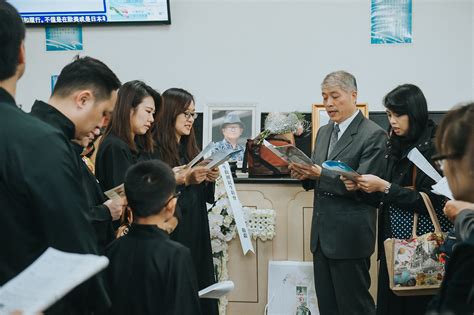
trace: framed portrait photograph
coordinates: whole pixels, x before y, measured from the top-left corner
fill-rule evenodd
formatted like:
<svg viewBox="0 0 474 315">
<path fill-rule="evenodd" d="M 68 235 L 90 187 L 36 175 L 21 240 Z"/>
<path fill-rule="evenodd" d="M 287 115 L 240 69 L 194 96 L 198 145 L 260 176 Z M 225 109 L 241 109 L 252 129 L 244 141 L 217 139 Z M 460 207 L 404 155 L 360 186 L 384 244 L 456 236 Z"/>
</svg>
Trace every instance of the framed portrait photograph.
<svg viewBox="0 0 474 315">
<path fill-rule="evenodd" d="M 312 104 L 312 136 L 311 149 L 313 152 L 317 133 L 320 127 L 325 125 L 329 123 L 330 119 L 323 104 Z M 368 103 L 361 103 L 356 105 L 357 107 L 367 119 L 369 116 Z"/>
<path fill-rule="evenodd" d="M 215 147 L 214 151 L 229 149 L 242 149 L 241 153 L 235 155 L 233 159 L 239 162 L 243 160 L 243 153 L 247 139 L 254 138 L 257 134 L 256 105 L 241 104 L 215 105 L 212 104 L 207 106 L 207 118 L 205 122 L 207 129 L 204 133 L 204 145 L 211 141 L 215 143 Z"/>
</svg>

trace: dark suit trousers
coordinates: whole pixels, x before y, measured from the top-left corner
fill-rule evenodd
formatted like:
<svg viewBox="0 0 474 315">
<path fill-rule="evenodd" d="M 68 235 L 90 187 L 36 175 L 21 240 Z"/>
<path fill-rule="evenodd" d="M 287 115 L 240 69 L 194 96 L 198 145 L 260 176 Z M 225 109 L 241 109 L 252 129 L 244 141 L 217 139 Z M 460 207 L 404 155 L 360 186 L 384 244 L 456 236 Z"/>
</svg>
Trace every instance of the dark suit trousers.
<svg viewBox="0 0 474 315">
<path fill-rule="evenodd" d="M 373 299 L 368 290 L 371 282 L 369 273 L 370 263 L 370 258 L 354 259 L 331 259 L 325 256 L 321 249 L 319 243 L 316 251 L 313 255 L 314 279 L 319 308 L 321 315 L 344 315 L 348 314 L 353 315 L 357 314 L 366 315 L 371 315 L 375 314 L 375 307 Z"/>
</svg>

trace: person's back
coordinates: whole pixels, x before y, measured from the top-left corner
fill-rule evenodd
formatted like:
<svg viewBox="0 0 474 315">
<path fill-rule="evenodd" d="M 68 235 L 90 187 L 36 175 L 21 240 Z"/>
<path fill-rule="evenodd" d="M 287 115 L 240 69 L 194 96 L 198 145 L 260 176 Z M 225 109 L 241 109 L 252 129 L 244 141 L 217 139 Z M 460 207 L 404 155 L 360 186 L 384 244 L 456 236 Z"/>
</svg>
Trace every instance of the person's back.
<svg viewBox="0 0 474 315">
<path fill-rule="evenodd" d="M 4 242 L 2 259 L 0 261 L 0 284 L 4 283 L 13 277 L 25 268 L 49 246 L 68 251 L 73 251 L 75 243 L 71 239 L 75 239 L 91 249 L 96 248 L 92 242 L 93 238 L 81 240 L 80 236 L 84 231 L 76 235 L 70 235 L 75 230 L 70 230 L 69 226 L 61 224 L 60 217 L 53 216 L 57 210 L 66 211 L 54 208 L 59 204 L 68 204 L 67 195 L 59 194 L 64 184 L 63 173 L 50 171 L 57 169 L 57 163 L 66 162 L 68 154 L 68 144 L 66 139 L 62 140 L 60 133 L 52 127 L 23 112 L 13 104 L 4 102 L 0 95 L 0 134 L 2 141 L 0 148 L 0 203 L 2 210 L 0 214 L 0 219 L 5 225 L 0 231 L 0 237 Z M 84 225 L 86 230 L 89 226 L 82 212 L 75 213 L 69 212 L 70 219 Z M 70 183 L 65 187 L 80 191 L 79 183 Z M 77 176 L 74 168 L 67 167 L 68 176 L 73 177 Z M 71 238 L 61 237 L 62 233 L 69 234 Z M 48 190 L 44 189 L 43 183 L 48 183 Z M 69 159 L 65 165 L 72 165 Z M 47 149 L 50 156 L 45 155 Z M 81 207 L 81 203 L 73 208 Z M 48 177 L 43 176 L 48 172 Z"/>
<path fill-rule="evenodd" d="M 111 244 L 105 252 L 110 260 L 110 264 L 108 268 L 109 282 L 111 289 L 112 308 L 109 314 L 200 314 L 198 297 L 193 292 L 197 292 L 197 285 L 189 249 L 178 243 L 169 239 L 168 234 L 155 225 L 133 224 L 128 233 Z M 178 294 L 180 292 L 185 295 Z"/>
<path fill-rule="evenodd" d="M 154 160 L 137 163 L 127 171 L 124 184 L 126 196 L 133 213 L 134 221 L 127 234 L 113 242 L 106 250 L 106 254 L 111 262 L 107 270 L 108 282 L 111 294 L 112 304 L 111 314 L 201 314 L 197 288 L 197 281 L 189 249 L 182 245 L 171 240 L 167 232 L 172 231 L 176 226 L 174 214 L 177 197 L 174 193 L 176 185 L 173 173 L 169 167 L 161 161 Z"/>
<path fill-rule="evenodd" d="M 71 158 L 75 154 L 69 143 L 70 139 L 57 129 L 21 111 L 15 104 L 16 85 L 25 70 L 25 50 L 24 46 L 25 28 L 17 11 L 7 2 L 0 0 L 0 78 L 0 134 L 2 138 L 0 148 L 0 220 L 4 225 L 0 230 L 0 238 L 2 242 L 2 258 L 0 262 L 0 286 L 20 273 L 49 247 L 68 252 L 87 254 L 97 254 L 97 243 L 92 227 L 88 221 L 84 212 L 87 206 L 82 197 L 83 190 L 77 178 L 80 176 L 78 159 Z M 111 304 L 103 287 L 103 283 L 100 277 L 94 277 L 78 288 L 74 289 L 65 297 L 46 310 L 47 314 L 87 314 L 95 310 L 103 310 Z M 97 114 L 93 112 L 79 129 L 80 133 L 85 132 L 89 124 L 97 124 L 102 117 L 102 112 Z M 87 92 L 87 97 L 82 99 L 81 108 L 96 109 L 90 101 L 94 96 Z"/>
</svg>

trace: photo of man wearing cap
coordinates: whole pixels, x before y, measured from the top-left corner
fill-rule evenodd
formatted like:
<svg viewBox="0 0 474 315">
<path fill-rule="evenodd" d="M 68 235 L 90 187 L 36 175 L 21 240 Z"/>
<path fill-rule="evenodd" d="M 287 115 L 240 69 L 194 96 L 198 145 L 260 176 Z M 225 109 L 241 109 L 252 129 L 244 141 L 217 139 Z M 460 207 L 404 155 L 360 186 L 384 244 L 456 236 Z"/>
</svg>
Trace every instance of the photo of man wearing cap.
<svg viewBox="0 0 474 315">
<path fill-rule="evenodd" d="M 240 119 L 239 115 L 232 113 L 227 113 L 224 118 L 223 122 L 221 125 L 221 131 L 224 138 L 220 141 L 216 142 L 215 146 L 213 151 L 221 151 L 229 149 L 242 149 L 230 158 L 235 161 L 242 161 L 244 154 L 244 146 L 238 142 L 244 130 L 244 125 Z"/>
</svg>

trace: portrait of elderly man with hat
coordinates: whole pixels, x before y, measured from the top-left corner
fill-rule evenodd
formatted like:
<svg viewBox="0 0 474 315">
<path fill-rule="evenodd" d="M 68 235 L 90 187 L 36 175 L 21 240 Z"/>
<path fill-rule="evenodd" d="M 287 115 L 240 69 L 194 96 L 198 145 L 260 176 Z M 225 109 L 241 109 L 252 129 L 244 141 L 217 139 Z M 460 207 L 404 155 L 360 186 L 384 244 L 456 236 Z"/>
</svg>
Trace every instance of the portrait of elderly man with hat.
<svg viewBox="0 0 474 315">
<path fill-rule="evenodd" d="M 244 126 L 238 114 L 232 113 L 227 113 L 221 126 L 221 131 L 223 136 L 222 140 L 216 143 L 213 151 L 221 151 L 229 149 L 241 149 L 241 151 L 235 153 L 231 158 L 232 160 L 237 161 L 242 161 L 244 154 L 244 146 L 239 144 L 239 140 L 244 130 Z"/>
</svg>

